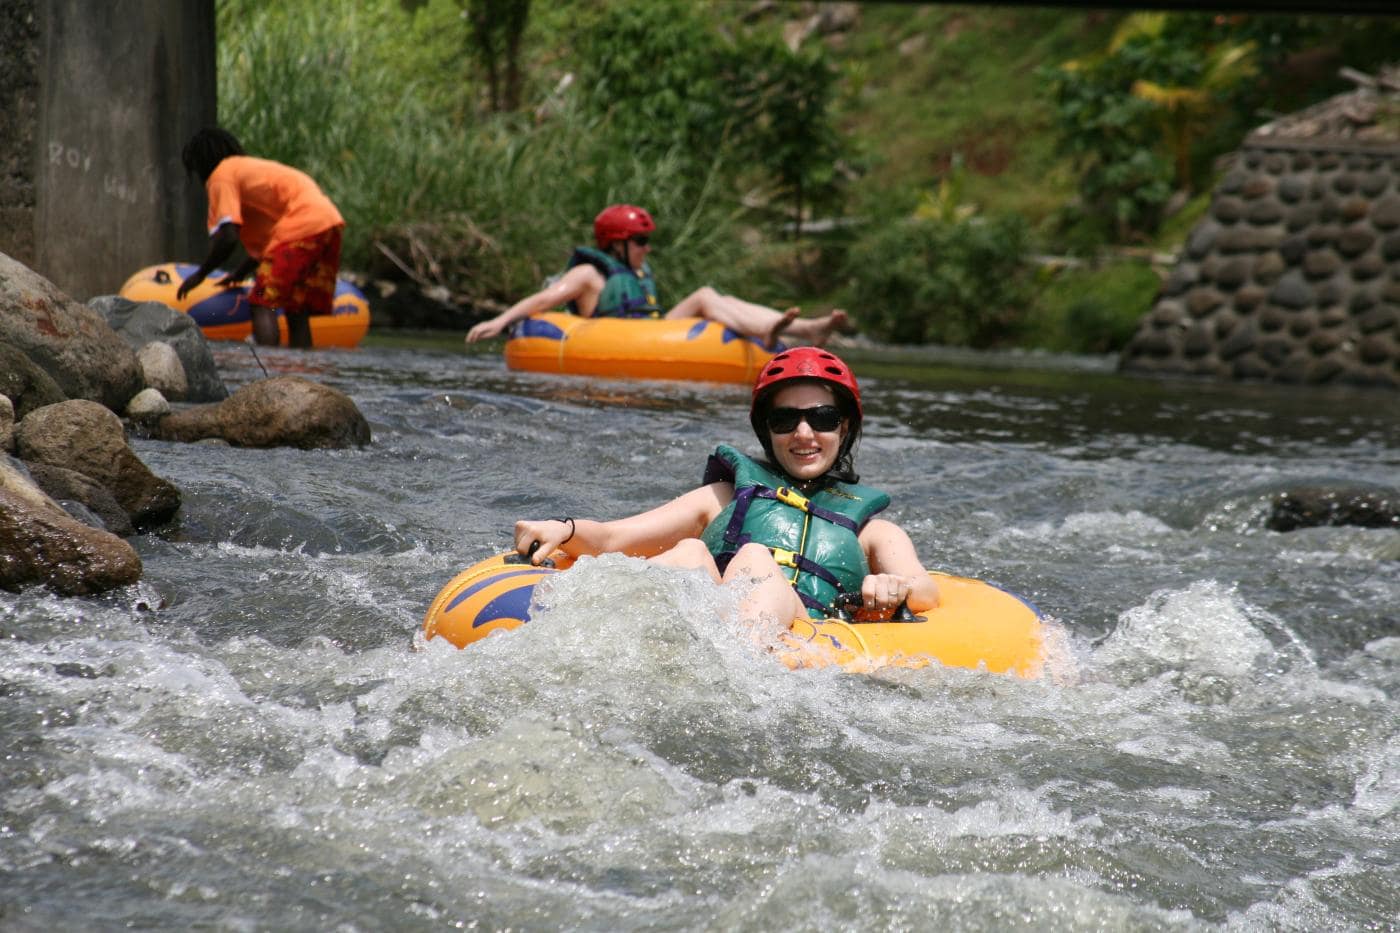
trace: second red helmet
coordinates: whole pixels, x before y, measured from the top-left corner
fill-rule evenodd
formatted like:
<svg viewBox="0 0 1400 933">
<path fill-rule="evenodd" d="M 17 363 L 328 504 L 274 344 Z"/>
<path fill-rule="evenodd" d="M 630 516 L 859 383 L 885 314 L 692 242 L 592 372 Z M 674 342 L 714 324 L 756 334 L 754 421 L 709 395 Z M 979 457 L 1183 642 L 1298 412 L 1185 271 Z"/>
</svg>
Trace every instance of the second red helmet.
<svg viewBox="0 0 1400 933">
<path fill-rule="evenodd" d="M 594 222 L 594 231 L 596 243 L 600 247 L 604 247 L 613 242 L 627 239 L 635 235 L 648 234 L 655 230 L 656 226 L 650 214 L 643 208 L 627 204 L 616 204 L 607 207 L 596 216 Z"/>
<path fill-rule="evenodd" d="M 751 417 L 756 416 L 761 399 L 779 384 L 793 379 L 812 379 L 827 382 L 844 390 L 854 404 L 856 417 L 863 417 L 859 387 L 854 375 L 848 366 L 836 355 L 824 349 L 813 347 L 800 347 L 787 350 L 774 356 L 759 373 L 753 388 L 751 407 Z"/>
</svg>

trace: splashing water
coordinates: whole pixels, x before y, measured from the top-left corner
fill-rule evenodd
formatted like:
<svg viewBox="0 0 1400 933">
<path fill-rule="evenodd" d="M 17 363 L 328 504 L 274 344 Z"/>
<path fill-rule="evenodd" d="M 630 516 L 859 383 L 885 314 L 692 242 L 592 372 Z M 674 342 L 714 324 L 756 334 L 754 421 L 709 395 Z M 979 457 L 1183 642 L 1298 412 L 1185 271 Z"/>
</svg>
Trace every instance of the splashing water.
<svg viewBox="0 0 1400 933">
<path fill-rule="evenodd" d="M 506 547 L 515 518 L 560 514 L 620 517 L 693 486 L 712 446 L 748 437 L 745 392 L 704 386 L 598 383 L 507 374 L 494 358 L 395 350 L 300 354 L 268 348 L 261 361 L 273 374 L 307 367 L 354 398 L 372 423 L 376 443 L 361 451 L 260 451 L 136 441 L 139 456 L 186 493 L 176 526 L 135 540 L 147 571 L 139 588 L 96 598 L 64 601 L 39 590 L 0 595 L 0 928 L 437 929 L 1353 929 L 1393 927 L 1400 912 L 1399 574 L 1395 529 L 1318 528 L 1280 536 L 1258 522 L 1271 490 L 1329 475 L 1384 485 L 1400 474 L 1395 407 L 1289 393 L 1158 387 L 1097 377 L 1012 380 L 859 366 L 870 413 L 859 457 L 865 480 L 888 491 L 928 566 L 991 580 L 1032 600 L 1052 618 L 1049 674 L 1035 681 L 948 668 L 788 672 L 771 654 L 771 634 L 735 624 L 733 596 L 700 576 L 614 555 L 587 560 L 539 588 L 532 622 L 461 651 L 418 634 L 426 604 L 458 569 Z M 260 376 L 240 346 L 217 356 L 232 382 Z"/>
</svg>

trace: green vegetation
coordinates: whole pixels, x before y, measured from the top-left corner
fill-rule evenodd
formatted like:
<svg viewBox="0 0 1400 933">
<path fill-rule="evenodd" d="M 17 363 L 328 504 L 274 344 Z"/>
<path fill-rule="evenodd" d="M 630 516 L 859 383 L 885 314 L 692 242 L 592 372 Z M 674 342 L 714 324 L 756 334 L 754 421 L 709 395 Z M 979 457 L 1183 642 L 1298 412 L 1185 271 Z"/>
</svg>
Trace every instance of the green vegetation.
<svg viewBox="0 0 1400 933">
<path fill-rule="evenodd" d="M 1155 229 L 1174 190 L 1192 191 L 1202 179 L 1202 166 L 1193 159 L 1198 143 L 1232 107 L 1231 93 L 1255 75 L 1255 45 L 1251 42 L 1235 42 L 1199 30 L 1196 19 L 1160 13 L 1137 13 L 1124 18 L 1106 48 L 1086 58 L 1044 67 L 1042 73 L 1055 98 L 1060 149 L 1080 166 L 1078 223 L 1101 227 L 1097 232 L 1123 241 Z"/>
<path fill-rule="evenodd" d="M 560 268 L 572 245 L 589 241 L 591 217 L 607 202 L 643 203 L 659 218 L 656 261 L 669 297 L 706 283 L 772 305 L 844 305 L 875 339 L 1107 352 L 1120 346 L 1155 294 L 1158 278 L 1140 259 L 1113 259 L 1124 245 L 1174 250 L 1206 207 L 1215 162 L 1269 111 L 1289 110 L 1338 91 L 1337 67 L 1370 68 L 1400 47 L 1400 20 L 1351 17 L 1150 15 L 1055 9 L 861 3 L 852 21 L 788 42 L 813 16 L 837 16 L 850 6 L 671 0 L 317 0 L 218 0 L 220 118 L 253 152 L 298 165 L 317 177 L 347 216 L 346 265 L 377 276 L 417 278 L 484 309 L 512 301 Z M 1073 254 L 1083 261 L 1053 275 L 1028 260 L 1034 254 Z"/>
<path fill-rule="evenodd" d="M 1107 353 L 1121 347 L 1133 333 L 1139 320 L 1149 309 L 1161 279 L 1148 263 L 1138 260 L 1120 260 L 1086 267 L 1071 267 L 1057 271 L 1040 269 L 1036 300 L 1024 322 L 1026 344 L 1050 350 L 1077 353 Z"/>
<path fill-rule="evenodd" d="M 1024 218 L 1010 211 L 981 215 L 961 198 L 967 173 L 957 164 L 935 192 L 926 194 L 916 206 L 889 202 L 868 233 L 852 244 L 850 265 L 862 272 L 852 278 L 853 305 L 864 310 L 863 323 L 898 343 L 935 343 L 984 348 L 1009 344 L 1020 334 L 1020 323 L 1033 295 L 1029 287 L 1030 269 L 1025 260 L 1029 237 Z"/>
</svg>

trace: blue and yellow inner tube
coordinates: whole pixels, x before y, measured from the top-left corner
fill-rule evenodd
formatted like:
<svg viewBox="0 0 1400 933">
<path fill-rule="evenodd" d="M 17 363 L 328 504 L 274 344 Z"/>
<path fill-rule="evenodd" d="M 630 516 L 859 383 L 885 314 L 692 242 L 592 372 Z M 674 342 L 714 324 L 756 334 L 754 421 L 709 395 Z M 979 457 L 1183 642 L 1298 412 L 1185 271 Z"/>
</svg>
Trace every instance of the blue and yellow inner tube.
<svg viewBox="0 0 1400 933">
<path fill-rule="evenodd" d="M 913 622 L 864 622 L 833 618 L 820 620 L 803 617 L 792 622 L 775 650 L 779 659 L 791 669 L 837 666 L 855 672 L 886 665 L 919 668 L 933 663 L 1031 678 L 1043 674 L 1047 649 L 1045 628 L 1039 609 L 1014 594 L 981 580 L 933 572 L 940 594 L 940 604 Z M 462 571 L 443 588 L 425 613 L 423 632 L 427 639 L 442 638 L 461 648 L 497 632 L 515 629 L 529 621 L 534 587 L 549 575 L 568 569 L 573 560 L 559 551 L 551 557 L 555 567 L 531 566 L 514 553 L 489 558 Z"/>
<path fill-rule="evenodd" d="M 603 317 L 583 317 L 563 312 L 545 312 L 519 322 L 505 345 L 504 356 L 507 367 L 516 370 L 606 377 L 752 384 L 761 368 L 775 355 L 756 340 L 739 334 L 715 322 L 697 318 L 666 319 Z"/>
<path fill-rule="evenodd" d="M 248 285 L 225 288 L 222 283 L 226 273 L 219 269 L 212 273 L 181 300 L 176 296 L 183 281 L 199 267 L 194 264 L 170 262 L 144 268 L 133 275 L 122 285 L 119 295 L 134 301 L 156 301 L 188 314 L 194 319 L 208 340 L 242 340 L 252 333 L 251 306 L 247 299 Z M 370 309 L 365 295 L 350 282 L 338 280 L 331 314 L 310 316 L 312 343 L 314 347 L 355 347 L 362 341 L 370 325 Z M 285 320 L 279 312 L 279 327 L 282 343 L 286 345 L 288 337 Z"/>
</svg>

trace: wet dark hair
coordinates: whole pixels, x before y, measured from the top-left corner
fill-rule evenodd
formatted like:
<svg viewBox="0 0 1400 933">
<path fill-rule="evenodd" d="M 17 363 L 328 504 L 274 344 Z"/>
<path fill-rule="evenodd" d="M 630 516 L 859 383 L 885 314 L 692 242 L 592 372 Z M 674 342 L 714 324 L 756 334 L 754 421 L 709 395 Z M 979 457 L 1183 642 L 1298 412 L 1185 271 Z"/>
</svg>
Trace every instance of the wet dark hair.
<svg viewBox="0 0 1400 933">
<path fill-rule="evenodd" d="M 181 155 L 183 164 L 186 170 L 199 176 L 202 181 L 206 181 L 221 161 L 228 156 L 244 155 L 245 151 L 238 139 L 229 132 L 219 127 L 206 127 L 199 130 L 184 147 Z"/>
<path fill-rule="evenodd" d="M 842 386 L 822 379 L 791 379 L 775 384 L 761 394 L 753 405 L 751 423 L 770 465 L 778 472 L 783 472 L 773 451 L 772 436 L 766 425 L 768 411 L 772 406 L 772 400 L 779 390 L 787 386 L 803 382 L 810 382 L 830 389 L 848 427 L 836 460 L 826 476 L 842 482 L 855 483 L 859 481 L 859 476 L 854 467 L 854 452 L 861 436 L 862 420 L 859 409 L 849 391 Z"/>
</svg>

